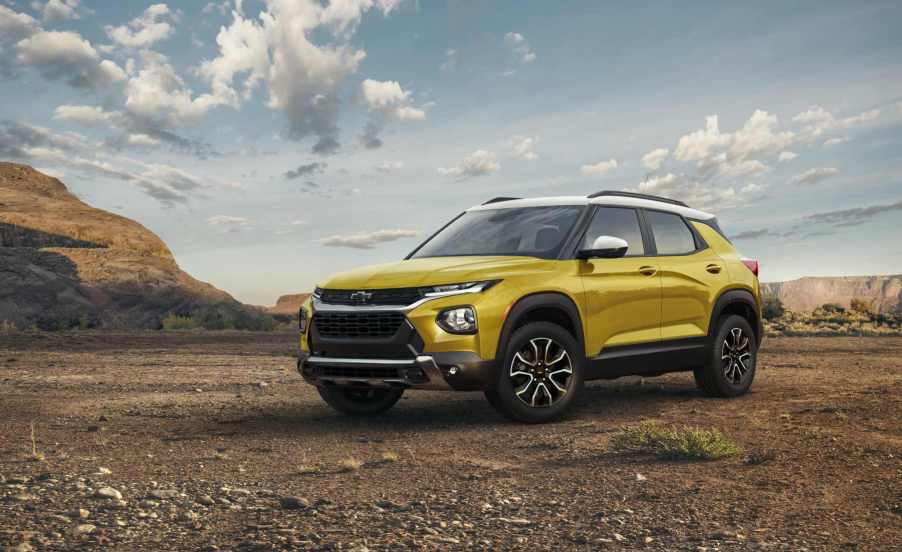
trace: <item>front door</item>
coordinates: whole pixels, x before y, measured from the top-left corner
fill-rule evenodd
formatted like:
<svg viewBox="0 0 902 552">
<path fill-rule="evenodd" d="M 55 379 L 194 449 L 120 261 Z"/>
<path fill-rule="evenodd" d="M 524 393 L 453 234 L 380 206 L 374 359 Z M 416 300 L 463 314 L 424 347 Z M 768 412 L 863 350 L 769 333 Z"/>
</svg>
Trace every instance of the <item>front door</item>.
<svg viewBox="0 0 902 552">
<path fill-rule="evenodd" d="M 580 263 L 580 272 L 584 285 L 588 318 L 586 326 L 586 353 L 588 357 L 597 356 L 604 347 L 654 342 L 661 340 L 661 311 L 662 291 L 658 260 L 654 257 L 646 257 L 646 246 L 643 240 L 638 212 L 633 208 L 599 207 L 595 213 L 580 248 L 589 248 L 596 238 L 605 235 L 621 238 L 627 242 L 628 248 L 625 257 L 613 259 L 594 258 Z"/>
</svg>

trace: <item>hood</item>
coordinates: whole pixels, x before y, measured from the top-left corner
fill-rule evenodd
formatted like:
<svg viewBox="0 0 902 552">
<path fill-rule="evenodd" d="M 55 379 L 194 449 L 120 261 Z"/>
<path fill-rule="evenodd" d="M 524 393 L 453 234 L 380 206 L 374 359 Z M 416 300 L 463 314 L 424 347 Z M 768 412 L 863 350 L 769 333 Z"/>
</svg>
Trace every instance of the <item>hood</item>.
<svg viewBox="0 0 902 552">
<path fill-rule="evenodd" d="M 338 274 L 322 283 L 321 287 L 329 289 L 377 289 L 415 287 L 456 283 L 503 278 L 507 275 L 529 271 L 540 270 L 551 261 L 530 257 L 496 256 L 460 256 L 458 257 L 437 257 L 413 259 L 363 267 Z"/>
</svg>

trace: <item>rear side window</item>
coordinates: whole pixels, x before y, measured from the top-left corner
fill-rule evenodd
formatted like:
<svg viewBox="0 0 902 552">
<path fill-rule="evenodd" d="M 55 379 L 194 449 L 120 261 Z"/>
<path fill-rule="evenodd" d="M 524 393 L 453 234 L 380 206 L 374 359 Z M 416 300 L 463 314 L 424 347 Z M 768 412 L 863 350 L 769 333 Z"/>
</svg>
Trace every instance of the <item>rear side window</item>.
<svg viewBox="0 0 902 552">
<path fill-rule="evenodd" d="M 693 234 L 681 217 L 674 214 L 655 211 L 646 211 L 646 218 L 650 226 L 655 242 L 658 255 L 679 255 L 691 253 L 697 249 Z"/>
<path fill-rule="evenodd" d="M 595 214 L 586 233 L 582 248 L 590 248 L 597 238 L 604 235 L 621 238 L 627 242 L 628 246 L 626 256 L 640 256 L 645 254 L 637 210 L 628 208 L 600 207 Z"/>
</svg>

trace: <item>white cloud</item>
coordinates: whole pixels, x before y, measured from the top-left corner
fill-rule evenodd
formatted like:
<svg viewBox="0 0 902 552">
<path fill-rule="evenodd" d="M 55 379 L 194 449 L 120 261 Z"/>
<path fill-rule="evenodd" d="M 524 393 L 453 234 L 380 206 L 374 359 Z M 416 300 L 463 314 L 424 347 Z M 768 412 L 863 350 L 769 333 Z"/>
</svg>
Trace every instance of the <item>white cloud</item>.
<svg viewBox="0 0 902 552">
<path fill-rule="evenodd" d="M 876 120 L 881 113 L 879 109 L 869 110 L 856 115 L 838 119 L 831 113 L 820 106 L 814 105 L 804 112 L 797 114 L 792 120 L 803 125 L 802 133 L 804 138 L 809 141 L 831 131 L 844 129 Z"/>
<path fill-rule="evenodd" d="M 814 185 L 819 183 L 840 173 L 839 169 L 835 168 L 828 168 L 813 168 L 794 177 L 790 181 L 791 184 L 802 185 Z"/>
<path fill-rule="evenodd" d="M 79 19 L 80 17 L 77 11 L 81 0 L 48 0 L 41 10 L 44 21 L 58 21 L 70 19 Z"/>
<path fill-rule="evenodd" d="M 119 112 L 107 112 L 102 108 L 97 106 L 77 105 L 60 105 L 54 111 L 53 118 L 57 120 L 71 121 L 88 126 L 93 126 L 108 122 L 119 116 Z"/>
<path fill-rule="evenodd" d="M 395 241 L 403 238 L 418 236 L 419 232 L 414 230 L 395 229 L 393 230 L 380 230 L 372 232 L 364 232 L 348 235 L 334 235 L 321 239 L 320 243 L 325 246 L 334 247 L 344 247 L 358 249 L 371 249 L 376 245 L 380 243 Z"/>
<path fill-rule="evenodd" d="M 848 137 L 836 137 L 825 140 L 823 144 L 824 147 L 829 147 L 850 141 Z"/>
<path fill-rule="evenodd" d="M 445 59 L 439 68 L 442 71 L 452 71 L 458 67 L 459 61 L 459 54 L 458 50 L 454 49 L 448 49 L 445 53 Z"/>
<path fill-rule="evenodd" d="M 138 146 L 155 146 L 160 144 L 162 142 L 158 139 L 153 137 L 146 134 L 138 133 L 134 133 L 128 135 L 126 140 L 129 145 Z"/>
<path fill-rule="evenodd" d="M 172 34 L 173 30 L 172 25 L 163 19 L 171 18 L 171 12 L 166 4 L 160 3 L 149 6 L 142 15 L 132 20 L 126 25 L 116 27 L 112 26 L 105 27 L 106 34 L 116 43 L 129 48 L 146 48 L 157 42 L 168 39 Z"/>
<path fill-rule="evenodd" d="M 356 72 L 366 53 L 351 46 L 347 41 L 365 12 L 377 8 L 385 15 L 397 8 L 399 0 L 344 0 L 332 2 L 325 6 L 315 0 L 269 0 L 265 10 L 255 19 L 245 18 L 240 8 L 233 11 L 233 22 L 220 30 L 216 40 L 219 47 L 219 56 L 202 64 L 200 74 L 211 83 L 211 94 L 218 102 L 236 106 L 249 97 L 256 86 L 265 84 L 269 96 L 267 104 L 270 108 L 283 111 L 287 119 L 287 137 L 296 140 L 315 136 L 314 153 L 331 154 L 339 148 L 338 137 L 339 92 L 346 75 Z M 325 34 L 331 34 L 334 40 L 323 40 L 323 45 L 312 42 Z M 404 111 L 403 117 L 414 118 L 416 113 Z"/>
<path fill-rule="evenodd" d="M 36 20 L 28 14 L 22 13 L 18 13 L 6 6 L 0 4 L 0 37 L 9 40 L 17 40 L 31 35 L 38 31 L 39 26 Z"/>
<path fill-rule="evenodd" d="M 361 84 L 361 93 L 364 100 L 371 110 L 377 111 L 387 116 L 403 120 L 422 120 L 426 117 L 425 110 L 408 105 L 411 93 L 403 90 L 397 81 L 378 81 L 366 78 Z"/>
<path fill-rule="evenodd" d="M 779 153 L 778 160 L 780 162 L 785 162 L 790 161 L 798 157 L 798 155 L 791 151 L 784 151 Z"/>
<path fill-rule="evenodd" d="M 45 31 L 41 30 L 20 41 L 16 45 L 18 63 L 37 68 L 49 79 L 65 79 L 71 86 L 81 88 L 102 88 L 125 79 L 126 75 L 123 70 L 110 60 L 100 60 L 99 55 L 89 42 L 81 37 L 78 33 L 69 31 Z"/>
<path fill-rule="evenodd" d="M 593 164 L 588 164 L 580 166 L 580 171 L 583 175 L 590 176 L 601 176 L 618 167 L 619 165 L 617 159 L 612 158 L 607 161 L 603 161 Z"/>
<path fill-rule="evenodd" d="M 403 162 L 397 161 L 399 162 L 385 162 L 378 165 L 374 168 L 379 172 L 384 173 L 390 173 L 399 170 L 404 166 Z"/>
<path fill-rule="evenodd" d="M 224 99 L 208 94 L 195 95 L 176 72 L 165 56 L 156 52 L 146 50 L 141 53 L 142 68 L 128 79 L 125 88 L 125 106 L 129 112 L 142 117 L 160 121 L 173 125 L 179 125 L 196 120 L 205 114 L 212 108 L 225 103 Z"/>
<path fill-rule="evenodd" d="M 438 174 L 445 176 L 451 176 L 461 178 L 468 178 L 488 175 L 500 170 L 501 166 L 497 161 L 496 155 L 492 152 L 484 150 L 478 150 L 465 157 L 459 165 L 449 168 L 438 168 Z"/>
<path fill-rule="evenodd" d="M 250 220 L 244 217 L 224 215 L 215 215 L 206 219 L 207 223 L 212 226 L 243 227 L 249 226 L 252 222 Z"/>
<path fill-rule="evenodd" d="M 512 139 L 511 146 L 512 154 L 515 158 L 527 160 L 534 160 L 538 159 L 538 155 L 535 153 L 534 149 L 539 140 L 537 136 L 514 136 Z"/>
<path fill-rule="evenodd" d="M 743 204 L 759 195 L 762 190 L 760 186 L 753 184 L 746 184 L 740 187 L 725 185 L 712 186 L 686 176 L 670 173 L 649 178 L 638 185 L 635 191 L 682 200 L 692 207 L 698 209 L 715 211 L 734 207 Z"/>
<path fill-rule="evenodd" d="M 654 171 L 658 170 L 669 155 L 669 149 L 665 148 L 657 148 L 644 155 L 641 160 L 643 165 L 648 169 Z"/>
<path fill-rule="evenodd" d="M 505 42 L 512 52 L 517 55 L 520 62 L 524 64 L 532 63 L 536 58 L 535 52 L 533 51 L 523 35 L 517 32 L 507 32 L 504 37 Z"/>
</svg>

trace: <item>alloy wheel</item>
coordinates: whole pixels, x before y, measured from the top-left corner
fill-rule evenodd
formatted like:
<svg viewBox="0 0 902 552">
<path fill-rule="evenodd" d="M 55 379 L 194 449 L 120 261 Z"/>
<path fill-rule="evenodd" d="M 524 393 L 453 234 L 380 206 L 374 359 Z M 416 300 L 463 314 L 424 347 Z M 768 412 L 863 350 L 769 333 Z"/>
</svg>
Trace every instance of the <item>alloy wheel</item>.
<svg viewBox="0 0 902 552">
<path fill-rule="evenodd" d="M 722 358 L 724 374 L 728 382 L 734 385 L 740 385 L 750 368 L 749 362 L 751 361 L 751 342 L 748 336 L 746 336 L 741 328 L 733 327 L 730 331 L 724 338 L 722 345 Z"/>
<path fill-rule="evenodd" d="M 551 338 L 540 337 L 531 339 L 512 358 L 509 373 L 515 394 L 520 401 L 531 407 L 549 407 L 555 404 L 569 392 L 573 374 L 573 367 L 571 359 L 565 348 Z"/>
</svg>

